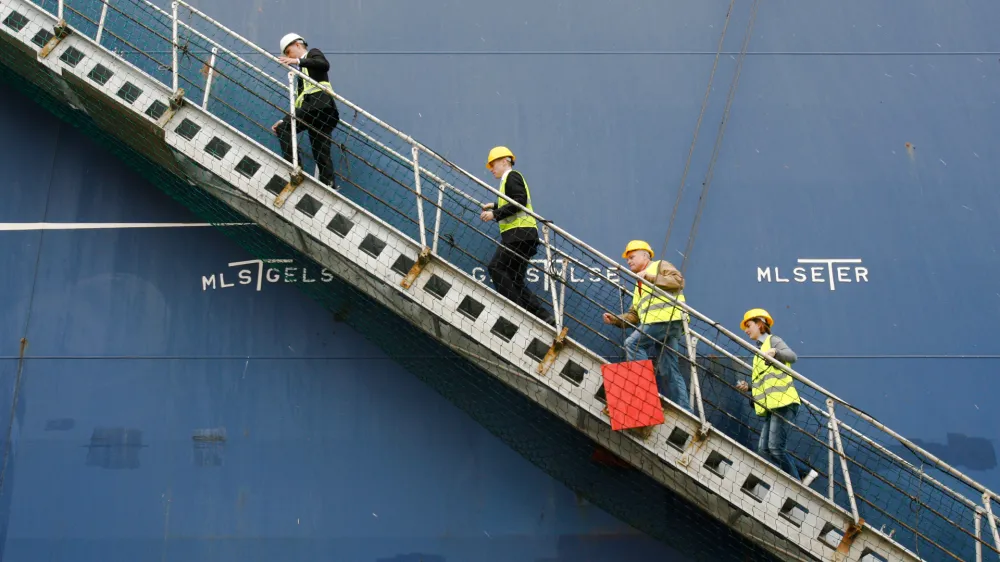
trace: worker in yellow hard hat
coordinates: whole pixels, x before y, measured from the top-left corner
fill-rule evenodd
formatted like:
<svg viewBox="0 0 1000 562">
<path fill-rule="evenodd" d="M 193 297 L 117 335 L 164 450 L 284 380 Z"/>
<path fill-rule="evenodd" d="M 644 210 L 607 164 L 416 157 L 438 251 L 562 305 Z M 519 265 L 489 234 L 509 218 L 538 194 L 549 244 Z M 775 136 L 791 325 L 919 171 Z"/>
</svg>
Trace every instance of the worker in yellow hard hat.
<svg viewBox="0 0 1000 562">
<path fill-rule="evenodd" d="M 555 324 L 552 314 L 542 306 L 541 302 L 525 285 L 525 278 L 529 261 L 537 252 L 539 241 L 536 218 L 510 204 L 511 200 L 533 212 L 529 188 L 522 174 L 514 169 L 515 156 L 506 146 L 498 146 L 490 150 L 485 166 L 500 182 L 499 191 L 501 195 L 496 202 L 482 205 L 481 220 L 488 222 L 497 221 L 502 242 L 488 265 L 489 274 L 495 288 L 502 295 L 548 323 Z"/>
<path fill-rule="evenodd" d="M 651 285 L 655 285 L 681 302 L 686 302 L 682 292 L 685 284 L 683 276 L 675 266 L 666 260 L 653 261 L 654 253 L 647 241 L 633 240 L 627 244 L 622 256 L 627 262 L 629 269 L 641 278 L 633 291 L 631 307 L 624 315 L 603 314 L 604 323 L 622 327 L 627 323 L 637 327 L 625 341 L 626 361 L 637 361 L 658 357 L 654 364 L 659 392 L 687 410 L 691 410 L 687 383 L 681 374 L 679 365 L 680 339 L 684 332 L 684 311 L 668 298 L 654 294 Z"/>
<path fill-rule="evenodd" d="M 339 121 L 339 113 L 333 96 L 318 86 L 297 77 L 295 102 L 296 134 L 307 131 L 312 149 L 312 154 L 318 168 L 320 182 L 335 189 L 339 189 L 335 176 L 331 150 L 331 136 Z M 310 49 L 302 36 L 294 33 L 289 33 L 282 37 L 279 44 L 281 55 L 277 59 L 283 64 L 299 68 L 301 72 L 332 91 L 329 79 L 330 64 L 319 48 Z M 272 131 L 277 135 L 284 160 L 289 162 L 293 161 L 291 126 L 291 114 L 272 125 Z"/>
<path fill-rule="evenodd" d="M 746 381 L 738 381 L 737 388 L 744 392 L 752 388 L 755 413 L 764 419 L 757 450 L 760 455 L 794 478 L 799 479 L 800 475 L 795 463 L 787 451 L 787 441 L 790 429 L 796 417 L 801 401 L 791 375 L 771 365 L 760 357 L 766 355 L 789 367 L 797 360 L 797 355 L 781 338 L 770 333 L 774 322 L 770 314 L 765 309 L 756 308 L 746 311 L 740 326 L 748 337 L 756 343 L 761 353 L 753 358 L 750 386 Z M 816 471 L 810 470 L 803 482 L 808 486 L 817 476 Z"/>
</svg>

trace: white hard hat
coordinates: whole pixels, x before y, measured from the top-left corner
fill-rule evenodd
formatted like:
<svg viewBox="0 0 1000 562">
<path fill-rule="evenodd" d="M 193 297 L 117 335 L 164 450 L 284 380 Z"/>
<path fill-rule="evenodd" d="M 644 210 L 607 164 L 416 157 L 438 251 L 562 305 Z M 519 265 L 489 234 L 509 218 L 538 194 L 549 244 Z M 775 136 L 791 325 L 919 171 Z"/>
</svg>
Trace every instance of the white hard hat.
<svg viewBox="0 0 1000 562">
<path fill-rule="evenodd" d="M 305 39 L 301 35 L 294 33 L 288 33 L 282 37 L 279 49 L 279 53 L 284 54 L 285 49 L 290 45 L 296 41 Z"/>
</svg>

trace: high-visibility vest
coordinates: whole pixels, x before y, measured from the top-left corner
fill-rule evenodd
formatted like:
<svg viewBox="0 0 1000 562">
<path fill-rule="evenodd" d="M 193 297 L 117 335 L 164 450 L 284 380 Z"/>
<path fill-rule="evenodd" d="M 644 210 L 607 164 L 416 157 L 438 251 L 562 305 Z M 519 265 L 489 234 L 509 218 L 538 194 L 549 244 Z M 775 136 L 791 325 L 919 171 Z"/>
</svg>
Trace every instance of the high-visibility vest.
<svg viewBox="0 0 1000 562">
<path fill-rule="evenodd" d="M 299 93 L 295 101 L 295 107 L 300 109 L 305 95 L 321 92 L 328 92 L 320 87 L 308 81 L 302 80 L 303 88 Z M 332 91 L 332 85 L 327 81 L 318 82 L 319 85 L 325 86 Z M 307 68 L 301 67 L 302 73 L 309 77 L 309 72 Z"/>
<path fill-rule="evenodd" d="M 684 311 L 665 297 L 654 295 L 651 282 L 640 282 L 633 291 L 632 307 L 638 314 L 640 324 L 650 324 L 684 319 Z M 657 275 L 660 261 L 652 261 L 643 273 L 646 275 Z M 676 296 L 677 301 L 686 302 L 685 297 L 679 292 Z"/>
<path fill-rule="evenodd" d="M 771 410 L 794 404 L 801 403 L 791 375 L 786 373 L 764 361 L 759 355 L 754 355 L 752 367 L 752 394 L 754 401 L 755 413 L 759 416 L 764 416 Z M 770 341 L 772 336 L 768 334 L 760 348 L 762 354 L 771 349 Z M 790 367 L 790 363 L 786 362 L 784 364 Z"/>
<path fill-rule="evenodd" d="M 499 229 L 501 233 L 514 228 L 537 228 L 537 223 L 534 217 L 518 209 L 518 212 L 506 218 L 499 221 Z M 525 208 L 533 212 L 530 194 L 527 183 L 521 174 L 527 197 Z M 510 173 L 514 172 L 509 172 L 503 178 L 499 190 L 500 193 L 505 195 L 506 180 Z M 509 203 L 504 197 L 499 197 L 495 208 L 499 209 Z"/>
</svg>

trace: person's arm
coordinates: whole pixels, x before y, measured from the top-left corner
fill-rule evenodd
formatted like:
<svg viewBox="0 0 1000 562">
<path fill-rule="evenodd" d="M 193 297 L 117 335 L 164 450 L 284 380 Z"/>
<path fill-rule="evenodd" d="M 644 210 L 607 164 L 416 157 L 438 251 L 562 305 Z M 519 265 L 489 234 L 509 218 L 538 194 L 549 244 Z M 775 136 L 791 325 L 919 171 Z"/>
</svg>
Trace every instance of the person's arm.
<svg viewBox="0 0 1000 562">
<path fill-rule="evenodd" d="M 771 338 L 771 346 L 775 351 L 774 358 L 781 363 L 795 363 L 797 360 L 797 354 L 786 344 L 782 338 L 772 335 Z"/>
<path fill-rule="evenodd" d="M 299 59 L 299 66 L 320 72 L 328 72 L 330 65 L 324 54 L 317 48 L 314 48 L 309 50 L 306 56 Z"/>
<path fill-rule="evenodd" d="M 522 177 L 519 172 L 512 170 L 507 175 L 504 193 L 507 200 L 516 202 L 523 206 L 527 207 L 527 191 Z M 504 206 L 493 209 L 494 220 L 499 221 L 505 219 L 519 212 L 521 210 L 510 204 L 505 204 Z"/>
<path fill-rule="evenodd" d="M 609 313 L 604 317 L 608 319 L 606 322 L 616 327 L 622 328 L 623 327 L 627 327 L 626 324 L 630 324 L 637 327 L 639 323 L 639 318 L 637 312 L 633 309 L 631 309 L 622 315 L 613 315 Z"/>
</svg>

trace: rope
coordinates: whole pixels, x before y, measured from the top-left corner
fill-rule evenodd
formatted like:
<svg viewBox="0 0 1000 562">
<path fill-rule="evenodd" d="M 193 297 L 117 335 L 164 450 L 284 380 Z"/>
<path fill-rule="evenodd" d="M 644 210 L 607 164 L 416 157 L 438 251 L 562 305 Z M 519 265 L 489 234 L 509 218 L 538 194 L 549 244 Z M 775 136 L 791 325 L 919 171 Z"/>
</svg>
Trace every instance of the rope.
<svg viewBox="0 0 1000 562">
<path fill-rule="evenodd" d="M 677 213 L 681 202 L 694 151 L 700 130 L 701 124 L 707 108 L 715 75 L 722 51 L 735 0 L 732 0 L 726 13 L 724 25 L 721 33 L 712 68 L 699 114 L 680 183 L 668 226 L 666 235 L 660 255 L 665 256 Z"/>
<path fill-rule="evenodd" d="M 727 97 L 726 104 L 710 162 L 702 186 L 702 190 L 694 220 L 683 257 L 680 271 L 683 273 L 691 253 L 694 241 L 707 198 L 707 194 L 714 174 L 714 167 L 721 149 L 722 142 L 729 115 L 736 91 L 749 44 L 759 5 L 759 0 L 755 0 L 752 6 L 746 32 L 733 79 Z"/>
</svg>

